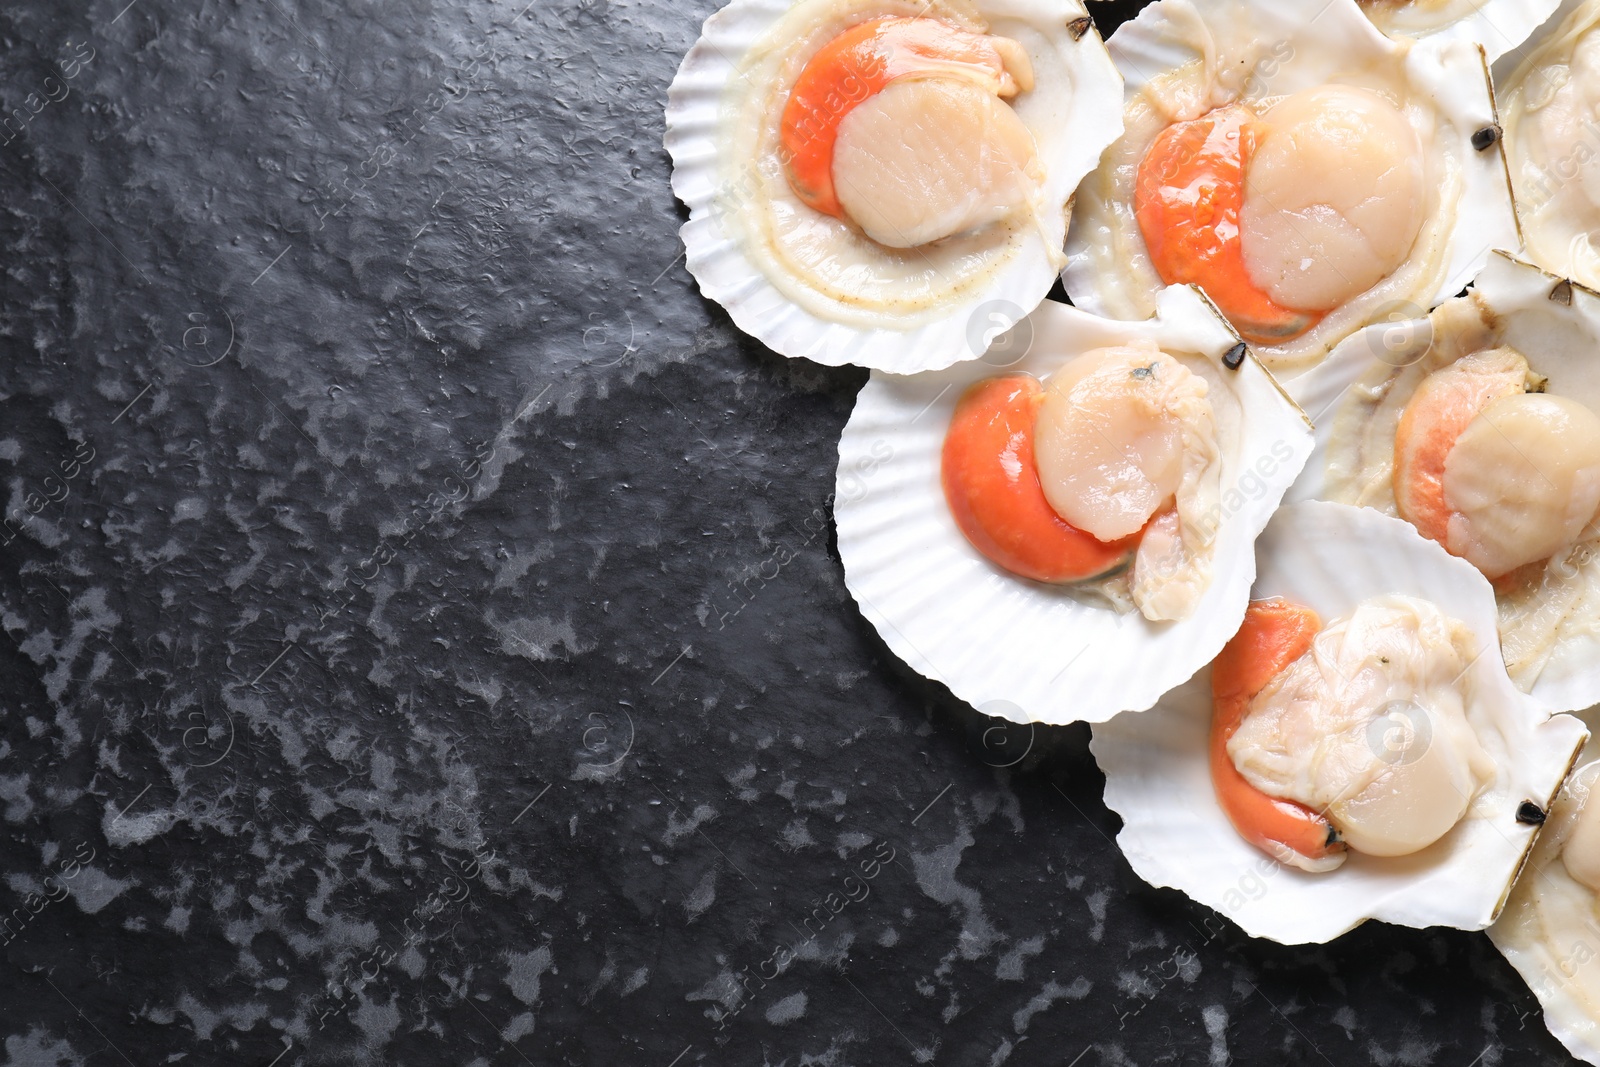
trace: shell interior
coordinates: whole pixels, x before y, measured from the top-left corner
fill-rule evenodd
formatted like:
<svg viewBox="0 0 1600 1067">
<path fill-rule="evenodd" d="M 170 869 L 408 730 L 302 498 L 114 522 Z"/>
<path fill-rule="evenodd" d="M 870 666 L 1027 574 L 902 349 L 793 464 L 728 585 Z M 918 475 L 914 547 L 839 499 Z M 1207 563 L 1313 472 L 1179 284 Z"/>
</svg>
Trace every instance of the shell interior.
<svg viewBox="0 0 1600 1067">
<path fill-rule="evenodd" d="M 1232 919 L 1249 934 L 1289 944 L 1325 942 L 1372 918 L 1411 927 L 1444 926 L 1482 930 L 1497 914 L 1535 836 L 1535 828 L 1516 821 L 1517 807 L 1527 799 L 1547 808 L 1588 734 L 1581 721 L 1549 710 L 1514 687 L 1494 651 L 1495 606 L 1489 585 L 1477 571 L 1399 521 L 1368 509 L 1310 501 L 1280 509 L 1258 544 L 1260 570 L 1254 597 L 1281 596 L 1312 607 L 1327 621 L 1348 613 L 1362 598 L 1402 593 L 1431 601 L 1468 626 L 1485 646 L 1469 670 L 1480 699 L 1469 718 L 1499 767 L 1495 780 L 1444 838 L 1415 855 L 1385 860 L 1352 852 L 1342 868 L 1314 875 L 1279 865 L 1239 837 L 1216 801 L 1207 764 L 1210 712 L 1209 667 L 1143 715 L 1122 717 L 1094 728 L 1091 748 L 1107 779 L 1105 801 L 1125 822 L 1117 841 L 1137 874 L 1154 885 L 1175 888 Z"/>
<path fill-rule="evenodd" d="M 840 442 L 835 504 L 838 544 L 848 588 L 889 647 L 914 670 L 949 687 L 955 695 L 992 716 L 1049 723 L 1100 722 L 1122 711 L 1142 711 L 1213 658 L 1241 621 L 1256 568 L 1252 544 L 1311 449 L 1310 429 L 1264 368 L 1248 358 L 1236 371 L 1222 368 L 1221 359 L 1238 340 L 1199 292 L 1189 287 L 1173 287 L 1159 295 L 1157 316 L 1137 323 L 1113 322 L 1049 301 L 995 345 L 987 359 L 905 378 L 875 372 L 862 391 Z M 951 517 L 941 484 L 941 449 L 956 401 L 970 384 L 1001 373 L 1024 372 L 1043 377 L 1085 351 L 1127 342 L 1148 337 L 1172 355 L 1188 354 L 1211 363 L 1210 377 L 1228 383 L 1238 420 L 1232 444 L 1223 444 L 1222 506 L 1212 582 L 1193 616 L 1181 622 L 1159 624 L 1002 571 L 971 547 Z"/>
<path fill-rule="evenodd" d="M 1556 10 L 1561 0 L 1361 0 L 1363 9 L 1376 25 L 1388 35 L 1463 41 L 1482 45 L 1491 60 L 1515 49 Z"/>
<path fill-rule="evenodd" d="M 673 160 L 672 188 L 691 214 L 681 231 L 688 267 L 705 296 L 721 304 L 739 327 L 779 353 L 832 365 L 855 364 L 902 374 L 937 368 L 982 356 L 990 337 L 1014 324 L 1044 298 L 1055 278 L 1074 189 L 1121 130 L 1121 81 L 1096 30 L 1083 28 L 1088 12 L 1080 0 L 735 0 L 709 18 L 668 91 L 665 144 Z M 802 207 L 788 188 L 775 152 L 763 148 L 768 117 L 786 96 L 775 84 L 753 92 L 750 81 L 782 82 L 808 54 L 785 54 L 786 38 L 816 41 L 875 15 L 939 15 L 946 9 L 979 18 L 995 33 L 1013 37 L 1028 50 L 1040 83 L 1016 102 L 1017 112 L 1034 135 L 1045 170 L 1037 225 L 1012 227 L 994 238 L 957 238 L 902 252 L 880 249 L 839 222 Z M 766 220 L 779 220 L 821 251 L 814 256 L 839 275 L 825 280 L 771 250 L 779 247 Z"/>
<path fill-rule="evenodd" d="M 1524 240 L 1520 254 L 1539 266 L 1593 287 L 1600 287 L 1600 257 L 1590 233 L 1600 222 L 1594 187 L 1594 160 L 1600 159 L 1600 128 L 1591 106 L 1579 108 L 1575 126 L 1556 127 L 1553 145 L 1544 145 L 1538 115 L 1557 102 L 1562 90 L 1578 91 L 1583 82 L 1572 71 L 1575 49 L 1580 41 L 1600 31 L 1600 0 L 1564 0 L 1555 11 L 1521 46 L 1496 60 L 1493 70 L 1505 133 L 1503 141 L 1511 184 Z M 1590 215 L 1588 227 L 1573 215 L 1575 211 Z M 1600 83 L 1588 86 L 1600 93 Z"/>
<path fill-rule="evenodd" d="M 1331 82 L 1374 85 L 1400 94 L 1425 149 L 1430 187 L 1429 213 L 1409 259 L 1391 275 L 1333 312 L 1300 338 L 1255 350 L 1272 370 L 1290 372 L 1315 363 L 1345 336 L 1369 322 L 1390 318 L 1398 307 L 1418 315 L 1465 287 L 1494 247 L 1518 247 L 1519 241 L 1502 150 L 1497 142 L 1480 151 L 1472 146 L 1473 135 L 1497 122 L 1486 60 L 1478 45 L 1443 38 L 1417 42 L 1385 38 L 1353 0 L 1158 0 L 1117 30 L 1107 44 L 1124 79 L 1126 131 L 1080 188 L 1067 244 L 1068 262 L 1062 277 L 1075 304 L 1102 315 L 1143 318 L 1160 283 L 1130 206 L 1137 166 L 1157 134 L 1171 121 L 1196 117 L 1217 106 L 1239 101 L 1258 103 Z"/>
</svg>

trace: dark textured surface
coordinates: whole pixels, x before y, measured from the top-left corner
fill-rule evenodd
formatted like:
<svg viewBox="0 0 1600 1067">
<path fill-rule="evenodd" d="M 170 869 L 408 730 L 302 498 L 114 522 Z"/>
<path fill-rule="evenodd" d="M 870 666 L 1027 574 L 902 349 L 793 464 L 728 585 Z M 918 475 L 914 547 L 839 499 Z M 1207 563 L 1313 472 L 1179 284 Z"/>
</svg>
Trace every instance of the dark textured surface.
<svg viewBox="0 0 1600 1067">
<path fill-rule="evenodd" d="M 1565 1062 L 1522 984 L 1481 935 L 1368 927 L 1329 946 L 1296 951 L 1251 941 L 1174 893 L 1141 886 L 1118 855 L 1083 727 L 1028 735 L 984 739 L 984 722 L 892 661 L 846 595 L 827 520 L 835 442 L 864 374 L 784 361 L 741 338 L 683 271 L 661 134 L 665 86 L 713 1 L 541 0 L 531 5 L 408 0 L 10 0 L 0 8 L 0 102 L 13 120 L 0 151 L 0 499 L 0 700 L 0 1031 L 6 1064 L 960 1064 L 1512 1064 Z"/>
</svg>

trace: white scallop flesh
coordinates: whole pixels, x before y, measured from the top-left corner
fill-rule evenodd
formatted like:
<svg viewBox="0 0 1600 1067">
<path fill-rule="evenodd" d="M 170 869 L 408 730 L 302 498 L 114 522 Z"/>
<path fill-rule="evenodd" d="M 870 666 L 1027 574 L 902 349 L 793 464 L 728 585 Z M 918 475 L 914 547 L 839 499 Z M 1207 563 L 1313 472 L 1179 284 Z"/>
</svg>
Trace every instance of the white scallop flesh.
<svg viewBox="0 0 1600 1067">
<path fill-rule="evenodd" d="M 915 77 L 896 80 L 853 109 L 840 121 L 832 169 L 836 195 L 848 218 L 873 240 L 890 248 L 911 248 L 1028 215 L 1042 179 L 1033 135 L 1014 110 L 990 89 L 971 80 L 949 77 Z"/>
<path fill-rule="evenodd" d="M 1129 589 L 1130 597 L 1146 619 L 1153 621 L 1178 621 L 1191 617 L 1211 583 L 1212 573 L 1210 549 L 1214 531 L 1203 524 L 1186 521 L 1179 507 L 1159 513 L 1146 528 L 1135 556 Z"/>
<path fill-rule="evenodd" d="M 1494 778 L 1496 767 L 1467 718 L 1467 706 L 1472 697 L 1469 669 L 1477 654 L 1471 631 L 1429 602 L 1406 596 L 1381 596 L 1362 601 L 1348 617 L 1330 624 L 1316 636 L 1310 650 L 1292 663 L 1257 695 L 1227 747 L 1231 760 L 1252 786 L 1271 796 L 1293 800 L 1326 814 L 1350 848 L 1375 856 L 1399 856 L 1417 852 L 1443 837 L 1462 819 L 1476 796 Z"/>
<path fill-rule="evenodd" d="M 1572 878 L 1592 891 L 1600 892 L 1600 802 L 1587 803 L 1593 796 L 1592 790 L 1585 798 L 1572 822 L 1562 846 L 1561 857 L 1566 871 Z"/>
<path fill-rule="evenodd" d="M 1289 95 L 1263 114 L 1261 136 L 1246 169 L 1240 226 L 1243 259 L 1252 281 L 1282 307 L 1313 311 L 1332 310 L 1376 285 L 1405 261 L 1420 231 L 1425 211 L 1422 143 L 1405 115 L 1377 91 L 1350 86 L 1328 85 Z"/>
<path fill-rule="evenodd" d="M 1215 426 L 1206 382 L 1152 342 L 1144 341 L 1090 351 L 1065 365 L 1048 380 L 1035 425 L 1035 459 L 1044 494 L 1054 510 L 1074 526 L 1108 543 L 1137 533 L 1160 510 L 1173 501 L 1183 479 L 1188 437 L 1198 437 L 1215 451 Z"/>
<path fill-rule="evenodd" d="M 1571 398 L 1536 393 L 1519 393 L 1494 400 L 1469 422 L 1446 457 L 1443 481 L 1444 500 L 1452 512 L 1448 523 L 1446 547 L 1493 579 L 1529 563 L 1548 558 L 1581 539 L 1600 506 L 1600 417 Z"/>
<path fill-rule="evenodd" d="M 1592 285 L 1600 281 L 1594 273 L 1600 259 L 1600 150 L 1596 150 L 1596 115 L 1600 113 L 1600 33 L 1592 28 L 1577 39 L 1566 63 L 1554 63 L 1531 70 L 1520 89 L 1525 110 L 1516 131 L 1519 162 L 1516 191 L 1525 214 L 1528 245 L 1542 262 Z"/>
<path fill-rule="evenodd" d="M 1212 553 L 1220 511 L 1220 454 L 1215 417 L 1206 380 L 1149 340 L 1140 340 L 1128 345 L 1092 350 L 1065 365 L 1049 378 L 1035 423 L 1035 463 L 1047 501 L 1066 521 L 1103 541 L 1113 541 L 1145 531 L 1136 554 L 1130 588 L 1131 599 L 1148 620 L 1165 622 L 1189 617 L 1210 584 Z"/>
</svg>

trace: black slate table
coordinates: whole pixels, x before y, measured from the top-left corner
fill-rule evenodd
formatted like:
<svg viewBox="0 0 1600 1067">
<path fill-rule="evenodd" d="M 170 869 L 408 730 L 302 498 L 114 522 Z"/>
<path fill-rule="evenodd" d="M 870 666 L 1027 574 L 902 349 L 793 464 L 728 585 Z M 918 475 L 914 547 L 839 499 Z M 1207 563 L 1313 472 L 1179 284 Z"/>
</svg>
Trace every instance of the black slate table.
<svg viewBox="0 0 1600 1067">
<path fill-rule="evenodd" d="M 0 9 L 0 500 L 0 942 L 0 1031 L 6 1064 L 884 1065 L 1371 1064 L 1473 1066 L 1567 1062 L 1522 984 L 1482 935 L 1367 926 L 1329 946 L 1294 950 L 1254 941 L 1176 893 L 1143 886 L 1120 857 L 1084 728 L 999 729 L 897 664 L 852 605 L 832 541 L 829 498 L 837 437 L 866 374 L 784 360 L 741 336 L 684 271 L 662 137 L 665 88 L 713 1 L 9 0 Z M 1106 33 L 1120 12 L 1094 5 Z"/>
</svg>

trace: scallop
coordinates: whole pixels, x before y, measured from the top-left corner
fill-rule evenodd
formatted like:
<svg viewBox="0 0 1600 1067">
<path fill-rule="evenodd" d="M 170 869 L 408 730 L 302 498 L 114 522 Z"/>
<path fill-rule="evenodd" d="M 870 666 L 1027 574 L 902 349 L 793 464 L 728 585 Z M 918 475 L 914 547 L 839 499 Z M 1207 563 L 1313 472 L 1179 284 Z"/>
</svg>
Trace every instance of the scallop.
<svg viewBox="0 0 1600 1067">
<path fill-rule="evenodd" d="M 1249 934 L 1291 944 L 1328 941 L 1370 918 L 1413 927 L 1439 925 L 1481 930 L 1495 919 L 1537 833 L 1537 814 L 1547 809 L 1588 734 L 1584 725 L 1517 690 L 1494 652 L 1496 614 L 1492 590 L 1483 575 L 1404 522 L 1365 508 L 1311 500 L 1281 507 L 1257 543 L 1259 570 L 1243 625 L 1214 663 L 1145 712 L 1094 726 L 1091 748 L 1107 779 L 1105 801 L 1124 821 L 1117 841 L 1136 873 L 1153 885 L 1176 888 L 1233 920 Z"/>
<path fill-rule="evenodd" d="M 1504 117 L 1505 149 L 1524 239 L 1523 255 L 1537 265 L 1585 285 L 1600 288 L 1600 126 L 1595 121 L 1600 102 L 1600 1 L 1567 4 L 1518 51 L 1501 58 L 1494 69 Z"/>
<path fill-rule="evenodd" d="M 1124 345 L 1091 350 L 1062 365 L 1043 386 L 1027 373 L 985 380 L 969 388 L 957 403 L 941 453 L 941 477 L 952 515 L 968 541 L 991 561 L 1024 578 L 1089 587 L 1114 602 L 1131 604 L 1152 621 L 1180 621 L 1192 614 L 1210 583 L 1221 470 L 1217 417 L 1205 375 L 1145 338 Z"/>
<path fill-rule="evenodd" d="M 1560 710 L 1574 711 L 1600 702 L 1600 367 L 1600 297 L 1505 253 L 1495 254 L 1467 296 L 1448 301 L 1427 318 L 1369 328 L 1340 345 L 1325 363 L 1287 385 L 1317 423 L 1318 449 L 1289 496 L 1368 506 L 1403 519 L 1495 582 L 1503 657 L 1516 684 Z"/>
<path fill-rule="evenodd" d="M 1420 42 L 1388 39 L 1370 23 L 1354 0 L 1158 0 L 1117 31 L 1108 44 L 1125 78 L 1125 132 L 1079 189 L 1063 278 L 1073 303 L 1100 314 L 1133 319 L 1147 314 L 1154 292 L 1171 283 L 1199 284 L 1268 367 L 1289 374 L 1316 364 L 1342 338 L 1399 307 L 1429 308 L 1463 288 L 1494 246 L 1517 247 L 1518 238 L 1484 57 L 1476 44 L 1443 36 Z"/>
<path fill-rule="evenodd" d="M 1326 824 L 1321 858 L 1344 858 L 1347 848 L 1370 856 L 1408 856 L 1438 841 L 1459 822 L 1496 770 L 1468 720 L 1467 708 L 1474 697 L 1467 668 L 1476 650 L 1471 631 L 1427 601 L 1405 596 L 1379 596 L 1366 599 L 1316 632 L 1305 652 L 1284 664 L 1248 702 L 1225 747 L 1238 775 L 1254 792 L 1300 805 Z M 1290 852 L 1295 865 L 1311 870 L 1328 869 Z M 1222 691 L 1222 665 L 1214 665 L 1214 691 Z M 1344 847 L 1328 857 L 1330 842 Z"/>
<path fill-rule="evenodd" d="M 1059 271 L 1074 187 L 1121 131 L 1121 81 L 1082 0 L 735 0 L 708 20 L 668 92 L 666 145 L 673 159 L 673 189 L 691 211 L 682 231 L 687 265 L 705 296 L 722 304 L 738 327 L 784 355 L 909 373 L 978 358 L 991 340 L 1042 301 Z"/>
<path fill-rule="evenodd" d="M 1237 338 L 1197 289 L 1176 285 L 1159 296 L 1156 315 L 1139 323 L 1108 320 L 1049 301 L 995 343 L 983 360 L 907 377 L 873 372 L 842 435 L 834 507 L 847 588 L 889 647 L 908 664 L 987 714 L 1028 722 L 1102 721 L 1120 712 L 1146 708 L 1214 657 L 1242 616 L 1254 567 L 1252 544 L 1309 449 L 1309 425 L 1266 370 L 1243 354 Z"/>
</svg>

